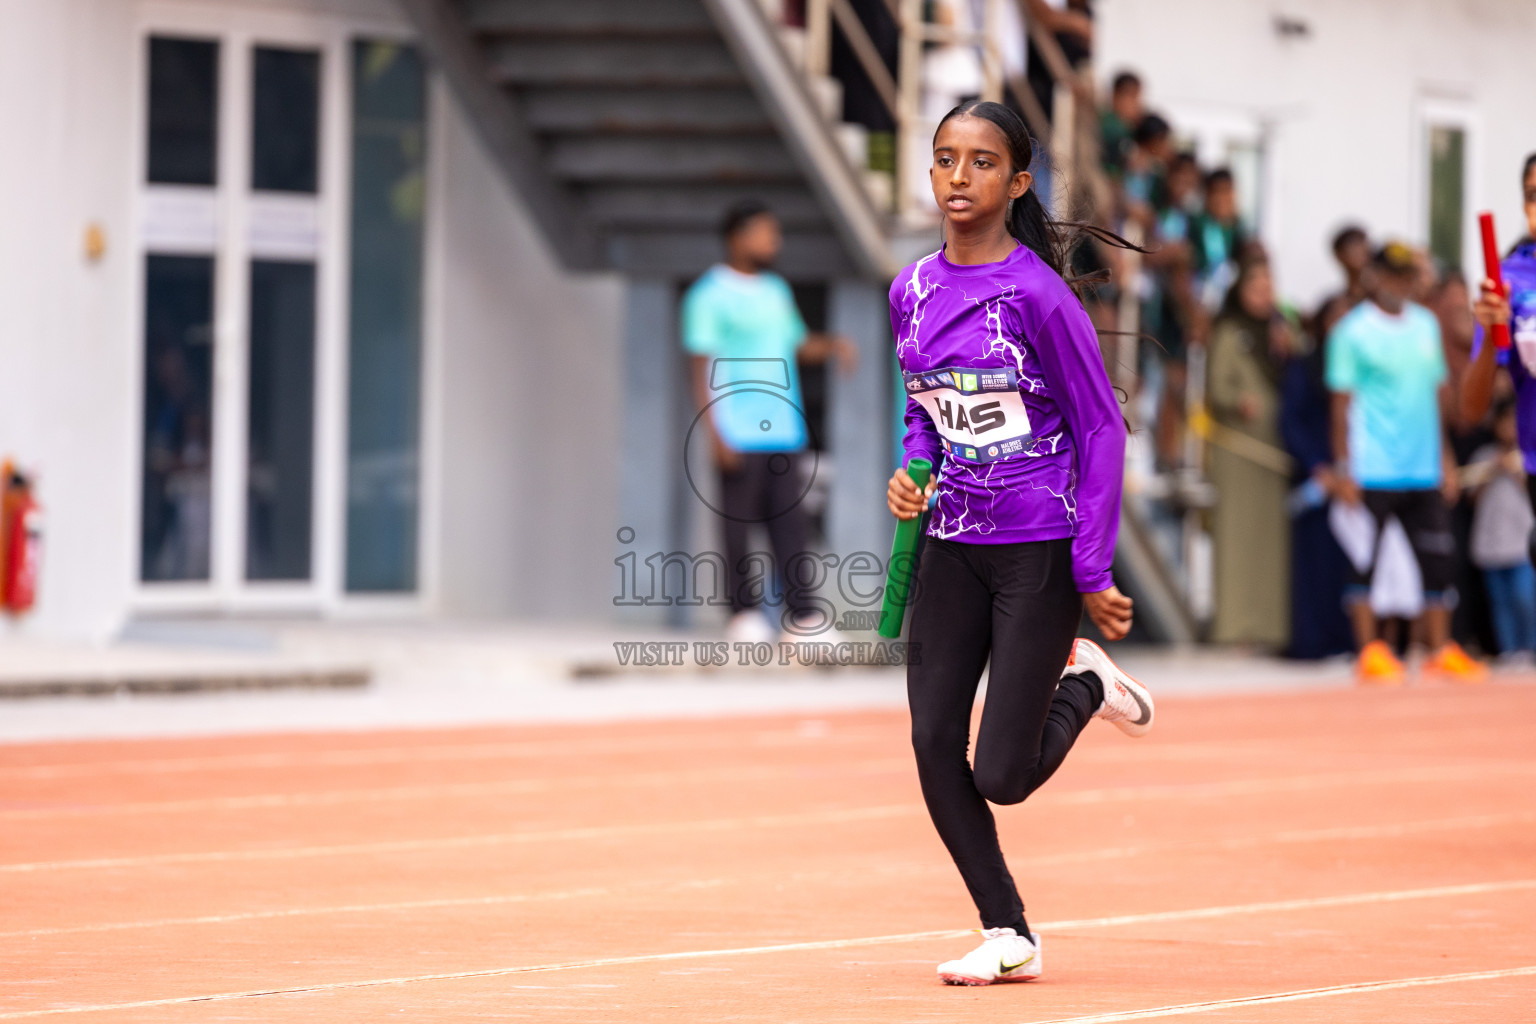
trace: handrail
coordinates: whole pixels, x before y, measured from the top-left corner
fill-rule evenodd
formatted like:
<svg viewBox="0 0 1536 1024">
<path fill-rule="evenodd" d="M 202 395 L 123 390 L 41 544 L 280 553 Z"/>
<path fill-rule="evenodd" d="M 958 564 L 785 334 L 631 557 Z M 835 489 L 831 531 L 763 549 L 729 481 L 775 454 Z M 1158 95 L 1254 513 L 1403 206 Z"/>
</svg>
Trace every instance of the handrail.
<svg viewBox="0 0 1536 1024">
<path fill-rule="evenodd" d="M 897 83 L 886 66 L 883 59 L 849 0 L 830 0 L 831 14 L 842 31 L 862 69 L 871 82 L 893 120 L 899 120 L 898 113 L 899 104 Z"/>
</svg>

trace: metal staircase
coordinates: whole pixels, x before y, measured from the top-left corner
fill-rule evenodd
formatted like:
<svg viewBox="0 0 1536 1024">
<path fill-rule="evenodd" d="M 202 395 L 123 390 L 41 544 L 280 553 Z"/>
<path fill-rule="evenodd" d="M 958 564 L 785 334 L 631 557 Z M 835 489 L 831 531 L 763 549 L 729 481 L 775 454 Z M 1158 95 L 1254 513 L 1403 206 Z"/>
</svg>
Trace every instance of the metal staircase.
<svg viewBox="0 0 1536 1024">
<path fill-rule="evenodd" d="M 757 0 L 402 0 L 421 32 L 423 44 L 442 70 L 483 140 L 535 214 L 546 237 L 568 267 L 687 277 L 718 259 L 716 226 L 728 205 L 750 196 L 770 202 L 785 226 L 785 263 L 805 276 L 880 278 L 897 270 L 885 225 L 835 127 L 839 93 L 814 87 L 800 74 Z"/>
<path fill-rule="evenodd" d="M 657 395 L 671 385 L 670 284 L 699 274 L 719 258 L 718 222 L 731 203 L 750 197 L 769 202 L 786 230 L 783 263 L 803 279 L 862 283 L 833 300 L 833 328 L 857 334 L 872 368 L 889 352 L 880 326 L 883 287 L 900 267 L 935 245 L 937 230 L 903 210 L 911 192 L 868 168 L 862 127 L 841 123 L 842 87 L 828 73 L 827 56 L 835 23 L 902 131 L 916 128 L 923 46 L 937 41 L 976 47 L 982 54 L 990 96 L 1009 90 L 1055 158 L 1057 186 L 1071 193 L 1057 208 L 1103 208 L 1107 188 L 1097 163 L 1091 83 L 1069 67 L 1052 37 L 1030 21 L 1027 27 L 1057 82 L 1054 125 L 1025 83 L 1004 73 L 994 40 L 984 33 L 961 37 L 924 22 L 921 0 L 885 0 L 903 32 L 896 74 L 884 65 L 847 0 L 804 0 L 804 26 L 785 25 L 783 0 L 400 0 L 486 147 L 531 211 L 550 246 L 570 270 L 618 269 L 636 282 L 630 306 L 631 375 L 646 378 Z M 1129 501 L 1123 514 L 1117 565 L 1154 640 L 1192 641 L 1197 627 L 1175 573 Z M 840 403 L 849 413 L 848 449 L 837 475 L 845 506 L 855 505 L 884 479 L 883 443 L 870 449 L 866 427 L 887 385 L 877 373 L 847 390 Z M 668 497 L 653 494 L 641 512 L 624 513 L 649 536 L 677 536 Z M 635 409 L 625 427 L 632 436 L 652 438 L 676 426 L 676 411 Z M 645 463 L 624 486 L 634 492 L 680 474 L 681 466 L 663 459 Z M 864 547 L 889 528 L 868 519 L 871 507 L 841 513 L 859 521 L 841 535 Z M 1031 0 L 987 0 L 1015 4 L 1025 13 Z"/>
</svg>

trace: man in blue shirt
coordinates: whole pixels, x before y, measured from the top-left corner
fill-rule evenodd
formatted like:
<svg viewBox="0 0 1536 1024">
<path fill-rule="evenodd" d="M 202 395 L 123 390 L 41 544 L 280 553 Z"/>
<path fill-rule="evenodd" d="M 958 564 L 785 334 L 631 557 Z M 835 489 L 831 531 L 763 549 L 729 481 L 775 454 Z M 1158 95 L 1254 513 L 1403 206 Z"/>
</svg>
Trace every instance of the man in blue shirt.
<svg viewBox="0 0 1536 1024">
<path fill-rule="evenodd" d="M 694 395 L 719 475 L 728 581 L 733 618 L 728 634 L 736 641 L 768 641 L 775 635 L 760 612 L 761 589 L 749 575 L 748 527 L 761 522 L 768 531 L 778 579 L 785 593 L 784 627 L 794 635 L 796 621 L 809 618 L 808 604 L 790 577 L 790 560 L 807 549 L 807 521 L 800 503 L 809 488 L 800 457 L 810 438 L 801 400 L 798 362 L 820 363 L 836 357 L 846 372 L 854 366 L 857 351 L 847 339 L 807 331 L 787 281 L 771 271 L 783 245 L 778 219 L 762 203 L 747 201 L 732 207 L 721 224 L 727 260 L 709 269 L 687 290 L 682 311 L 682 343 L 691 356 Z"/>
<path fill-rule="evenodd" d="M 1389 516 L 1398 518 L 1419 562 L 1425 597 L 1424 628 L 1432 653 L 1424 668 L 1429 672 L 1461 681 L 1477 681 L 1485 671 L 1448 636 L 1458 563 L 1445 490 L 1455 488 L 1454 469 L 1440 423 L 1439 394 L 1448 377 L 1437 319 L 1426 309 L 1411 302 L 1417 265 L 1412 250 L 1400 243 L 1389 243 L 1374 258 L 1379 273 L 1372 296 L 1341 319 L 1328 338 L 1325 377 L 1333 397 L 1334 455 L 1339 474 L 1338 497 L 1349 504 L 1364 504 L 1376 522 L 1378 538 Z M 1403 666 L 1377 635 L 1377 624 L 1369 600 L 1371 569 L 1357 573 L 1347 600 L 1360 651 L 1358 670 L 1362 683 L 1398 683 L 1404 678 Z"/>
</svg>

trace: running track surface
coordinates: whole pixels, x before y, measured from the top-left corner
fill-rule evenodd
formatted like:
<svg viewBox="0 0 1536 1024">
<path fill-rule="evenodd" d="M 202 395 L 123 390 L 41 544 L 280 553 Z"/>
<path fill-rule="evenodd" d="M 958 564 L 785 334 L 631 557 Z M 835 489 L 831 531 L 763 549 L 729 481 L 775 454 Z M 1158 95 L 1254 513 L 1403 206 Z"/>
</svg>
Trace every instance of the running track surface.
<svg viewBox="0 0 1536 1024">
<path fill-rule="evenodd" d="M 1034 926 L 1046 937 L 1043 981 L 965 990 L 937 984 L 934 963 L 972 947 L 973 910 L 921 807 L 902 714 L 873 713 L 612 725 L 20 745 L 0 748 L 0 1022 L 411 1021 L 1107 1022 L 1167 1018 L 1224 1022 L 1536 1021 L 1536 686 L 1503 683 L 1482 687 L 1163 700 L 1154 734 L 1137 742 L 1095 722 L 1058 775 L 1027 805 L 999 810 L 1000 829 Z"/>
</svg>

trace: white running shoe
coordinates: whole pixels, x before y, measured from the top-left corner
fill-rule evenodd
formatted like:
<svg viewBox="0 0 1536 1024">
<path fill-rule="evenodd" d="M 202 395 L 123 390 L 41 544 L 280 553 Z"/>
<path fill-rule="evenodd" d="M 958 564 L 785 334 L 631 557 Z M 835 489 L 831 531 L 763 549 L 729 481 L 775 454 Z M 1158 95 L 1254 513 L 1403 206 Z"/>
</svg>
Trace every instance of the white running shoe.
<svg viewBox="0 0 1536 1024">
<path fill-rule="evenodd" d="M 1011 927 L 982 930 L 984 940 L 981 945 L 961 958 L 941 963 L 936 970 L 945 984 L 977 986 L 1001 982 L 1030 981 L 1040 977 L 1042 958 L 1041 940 L 1038 934 L 1022 937 Z"/>
<path fill-rule="evenodd" d="M 725 633 L 726 639 L 731 642 L 758 643 L 771 643 L 778 639 L 778 634 L 760 608 L 752 608 L 735 614 L 728 624 Z"/>
<path fill-rule="evenodd" d="M 1154 706 L 1152 696 L 1144 686 L 1117 667 L 1102 648 L 1091 640 L 1079 638 L 1075 642 L 1067 666 L 1062 673 L 1063 677 L 1091 671 L 1100 679 L 1104 693 L 1104 700 L 1093 716 L 1115 724 L 1123 732 L 1134 737 L 1144 736 L 1153 726 Z"/>
</svg>

